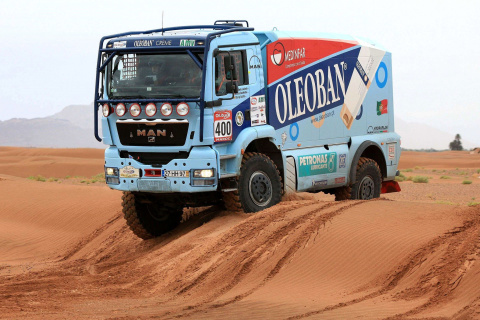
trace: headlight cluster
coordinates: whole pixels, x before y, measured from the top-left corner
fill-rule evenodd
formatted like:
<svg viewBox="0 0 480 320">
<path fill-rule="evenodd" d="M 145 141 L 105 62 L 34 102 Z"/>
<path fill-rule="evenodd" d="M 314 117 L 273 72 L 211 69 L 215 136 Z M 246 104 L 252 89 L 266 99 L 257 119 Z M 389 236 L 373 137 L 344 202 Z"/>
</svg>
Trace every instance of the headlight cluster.
<svg viewBox="0 0 480 320">
<path fill-rule="evenodd" d="M 108 104 L 104 104 L 102 107 L 102 112 L 105 117 L 107 117 L 115 111 L 118 117 L 123 117 L 127 112 L 127 108 L 124 103 L 120 103 L 116 105 L 115 109 Z M 189 111 L 189 105 L 184 102 L 180 102 L 176 107 L 176 113 L 180 116 L 184 116 L 188 115 Z M 142 112 L 142 107 L 137 103 L 133 103 L 128 110 L 132 117 L 138 117 Z M 173 108 L 172 104 L 168 103 L 163 103 L 160 108 L 160 113 L 164 116 L 170 116 L 173 112 Z M 157 106 L 153 103 L 148 103 L 145 108 L 145 113 L 148 117 L 152 117 L 156 115 L 157 111 Z"/>
<path fill-rule="evenodd" d="M 105 167 L 105 179 L 107 184 L 118 184 L 120 183 L 119 174 L 119 169 L 115 167 Z"/>
<path fill-rule="evenodd" d="M 215 170 L 213 169 L 193 169 L 193 174 L 191 178 L 191 185 L 194 186 L 208 186 L 215 185 L 216 181 L 215 174 Z"/>
</svg>

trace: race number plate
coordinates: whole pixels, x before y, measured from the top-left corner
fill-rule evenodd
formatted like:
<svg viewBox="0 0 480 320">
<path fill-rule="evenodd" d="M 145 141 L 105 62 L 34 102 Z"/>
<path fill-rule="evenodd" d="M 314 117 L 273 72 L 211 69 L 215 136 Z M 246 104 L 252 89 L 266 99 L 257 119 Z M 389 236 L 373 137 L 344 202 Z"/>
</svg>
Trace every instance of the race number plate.
<svg viewBox="0 0 480 320">
<path fill-rule="evenodd" d="M 214 141 L 219 142 L 232 141 L 232 110 L 225 110 L 223 111 L 218 111 L 214 113 Z"/>
<path fill-rule="evenodd" d="M 126 166 L 122 168 L 120 168 L 120 177 L 125 178 L 135 178 L 139 177 L 139 169 L 137 169 L 131 166 Z"/>
</svg>

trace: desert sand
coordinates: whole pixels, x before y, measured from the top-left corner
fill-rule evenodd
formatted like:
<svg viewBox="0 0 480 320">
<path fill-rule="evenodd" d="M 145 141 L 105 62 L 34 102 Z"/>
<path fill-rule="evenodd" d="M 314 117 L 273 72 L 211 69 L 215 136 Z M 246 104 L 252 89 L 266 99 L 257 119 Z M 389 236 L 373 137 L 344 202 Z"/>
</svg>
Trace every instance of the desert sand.
<svg viewBox="0 0 480 320">
<path fill-rule="evenodd" d="M 90 149 L 36 149 L 0 147 L 0 318 L 17 319 L 339 319 L 480 319 L 480 155 L 463 152 L 422 153 L 403 152 L 399 166 L 405 177 L 425 176 L 429 183 L 399 182 L 403 192 L 386 194 L 375 200 L 335 202 L 331 195 L 302 193 L 292 196 L 272 208 L 250 215 L 225 211 L 216 207 L 185 211 L 186 220 L 175 230 L 161 237 L 146 241 L 136 238 L 124 223 L 121 210 L 121 192 L 110 190 L 97 176 L 103 172 L 103 151 Z"/>
</svg>

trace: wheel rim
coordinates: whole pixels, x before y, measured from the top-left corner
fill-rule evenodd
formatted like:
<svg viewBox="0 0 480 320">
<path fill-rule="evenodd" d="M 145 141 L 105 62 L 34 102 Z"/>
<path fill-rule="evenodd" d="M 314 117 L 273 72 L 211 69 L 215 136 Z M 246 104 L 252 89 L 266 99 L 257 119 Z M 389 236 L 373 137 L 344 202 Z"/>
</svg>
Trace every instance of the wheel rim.
<svg viewBox="0 0 480 320">
<path fill-rule="evenodd" d="M 374 196 L 375 184 L 371 176 L 366 176 L 361 180 L 360 185 L 360 187 L 358 191 L 358 197 L 359 199 L 368 200 L 373 198 Z"/>
<path fill-rule="evenodd" d="M 262 207 L 267 206 L 270 202 L 272 198 L 272 186 L 270 178 L 262 171 L 257 171 L 252 174 L 249 183 L 249 193 L 252 201 L 258 206 Z"/>
</svg>

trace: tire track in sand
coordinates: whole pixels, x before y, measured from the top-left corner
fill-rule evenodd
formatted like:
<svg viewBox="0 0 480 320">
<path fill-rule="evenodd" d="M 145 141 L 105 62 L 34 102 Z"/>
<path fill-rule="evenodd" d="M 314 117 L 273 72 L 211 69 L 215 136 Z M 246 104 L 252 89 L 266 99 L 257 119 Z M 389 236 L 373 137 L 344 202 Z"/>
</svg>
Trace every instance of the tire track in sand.
<svg viewBox="0 0 480 320">
<path fill-rule="evenodd" d="M 386 319 L 403 319 L 418 314 L 434 305 L 438 305 L 452 299 L 451 294 L 457 287 L 467 271 L 471 268 L 473 260 L 480 260 L 480 207 L 469 209 L 469 216 L 462 225 L 446 232 L 415 251 L 405 259 L 406 263 L 399 265 L 386 275 L 381 277 L 385 279 L 381 285 L 381 289 L 359 298 L 354 299 L 309 312 L 286 318 L 288 320 L 301 319 L 319 315 L 326 312 L 343 308 L 393 292 L 399 283 L 410 275 L 423 264 L 428 263 L 435 251 L 442 251 L 441 263 L 434 264 L 421 277 L 419 283 L 414 283 L 410 288 L 389 297 L 396 299 L 410 299 L 427 295 L 429 291 L 433 291 L 433 295 L 429 298 L 427 302 L 407 312 L 395 315 Z M 425 284 L 431 283 L 434 278 L 439 281 L 426 289 Z"/>
<path fill-rule="evenodd" d="M 249 247 L 256 248 L 254 252 L 246 252 L 240 259 L 234 258 L 235 261 L 241 260 L 241 267 L 237 269 L 226 285 L 219 289 L 207 299 L 204 299 L 202 302 L 184 307 L 183 310 L 188 312 L 173 315 L 169 312 L 168 316 L 175 318 L 184 317 L 213 308 L 219 308 L 240 301 L 249 296 L 264 286 L 279 273 L 282 268 L 291 260 L 297 251 L 305 246 L 316 234 L 321 226 L 340 214 L 353 207 L 364 203 L 364 201 L 345 201 L 325 204 L 290 220 L 286 224 L 275 230 L 263 240 L 261 245 L 253 246 L 249 243 Z M 274 246 L 293 233 L 299 228 L 303 228 L 297 237 L 289 240 L 294 243 L 286 249 L 261 281 L 250 289 L 233 297 L 221 302 L 215 302 L 218 298 L 227 293 L 244 279 L 257 266 L 257 262 Z M 211 274 L 217 275 L 222 272 L 215 272 L 223 262 L 219 262 L 213 267 L 201 275 L 201 280 L 206 282 L 206 277 Z M 181 290 L 178 294 L 183 294 L 200 284 L 195 281 L 188 286 L 188 290 Z M 236 253 L 243 252 L 240 248 L 235 248 Z M 289 213 L 283 210 L 281 215 L 285 216 Z M 236 230 L 232 230 L 228 235 L 234 235 Z M 272 223 L 274 219 L 270 218 L 268 222 Z M 262 225 L 266 225 L 265 221 Z"/>
</svg>

